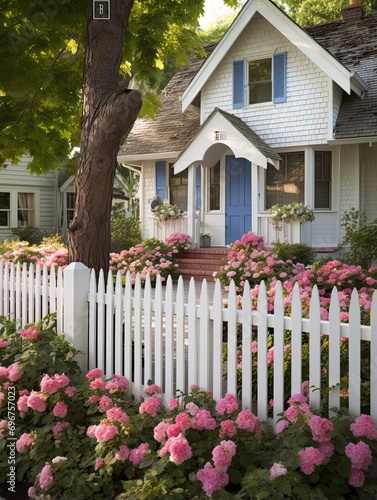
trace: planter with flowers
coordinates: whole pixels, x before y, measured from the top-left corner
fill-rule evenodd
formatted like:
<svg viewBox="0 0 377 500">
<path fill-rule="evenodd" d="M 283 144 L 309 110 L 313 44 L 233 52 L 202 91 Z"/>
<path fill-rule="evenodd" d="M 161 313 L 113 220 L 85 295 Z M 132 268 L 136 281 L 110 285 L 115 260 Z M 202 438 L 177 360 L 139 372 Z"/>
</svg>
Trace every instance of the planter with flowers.
<svg viewBox="0 0 377 500">
<path fill-rule="evenodd" d="M 285 205 L 274 204 L 268 211 L 270 217 L 270 221 L 273 227 L 277 232 L 278 242 L 282 236 L 282 239 L 287 239 L 289 243 L 300 243 L 300 226 L 305 223 L 314 221 L 315 218 L 313 209 L 301 202 L 293 202 L 293 203 Z"/>
<path fill-rule="evenodd" d="M 184 225 L 183 211 L 173 204 L 169 204 L 167 200 L 162 201 L 160 197 L 156 196 L 151 203 L 151 209 L 155 224 L 154 236 L 158 239 L 165 241 L 171 234 L 178 232 L 186 233 Z"/>
<path fill-rule="evenodd" d="M 211 247 L 211 239 L 212 235 L 209 233 L 201 233 L 200 238 L 200 248 L 206 248 Z"/>
</svg>

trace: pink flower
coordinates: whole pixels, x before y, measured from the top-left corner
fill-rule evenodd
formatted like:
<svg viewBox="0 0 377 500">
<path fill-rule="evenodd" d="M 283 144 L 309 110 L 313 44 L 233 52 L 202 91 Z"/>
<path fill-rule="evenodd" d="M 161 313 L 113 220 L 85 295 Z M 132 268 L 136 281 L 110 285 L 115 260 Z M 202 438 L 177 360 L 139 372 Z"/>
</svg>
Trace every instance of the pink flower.
<svg viewBox="0 0 377 500">
<path fill-rule="evenodd" d="M 271 468 L 270 471 L 270 480 L 273 480 L 282 475 L 284 475 L 287 473 L 287 469 L 280 463 L 276 463 L 276 461 Z"/>
<path fill-rule="evenodd" d="M 69 422 L 64 422 L 58 421 L 52 428 L 52 430 L 53 436 L 56 441 L 58 441 L 61 439 L 63 430 L 70 425 Z"/>
<path fill-rule="evenodd" d="M 20 379 L 22 375 L 19 370 L 19 366 L 17 362 L 15 362 L 8 367 L 8 377 L 11 382 L 14 382 Z"/>
<path fill-rule="evenodd" d="M 181 434 L 177 435 L 179 436 L 169 438 L 168 440 L 160 452 L 160 456 L 164 456 L 166 453 L 170 453 L 170 461 L 178 465 L 182 463 L 193 456 L 192 450 L 186 438 Z"/>
<path fill-rule="evenodd" d="M 236 428 L 233 421 L 231 420 L 225 420 L 220 423 L 220 427 L 219 436 L 221 438 L 230 437 L 234 436 L 237 432 Z"/>
<path fill-rule="evenodd" d="M 72 386 L 70 386 L 66 388 L 64 392 L 70 397 L 73 397 L 76 391 L 76 388 Z"/>
<path fill-rule="evenodd" d="M 92 425 L 87 428 L 86 435 L 91 438 L 94 438 L 95 436 L 96 425 Z"/>
<path fill-rule="evenodd" d="M 3 339 L 0 339 L 0 348 L 3 348 L 7 346 L 8 344 L 8 342 Z"/>
<path fill-rule="evenodd" d="M 52 459 L 52 463 L 57 463 L 64 462 L 68 460 L 67 457 L 59 456 L 57 456 Z"/>
<path fill-rule="evenodd" d="M 17 407 L 20 412 L 21 413 L 25 413 L 27 412 L 29 408 L 28 403 L 28 395 L 23 395 L 21 396 L 20 396 L 17 402 Z"/>
<path fill-rule="evenodd" d="M 357 468 L 355 468 L 351 467 L 350 474 L 348 481 L 349 484 L 354 487 L 358 488 L 363 486 L 365 481 L 365 475 L 363 471 Z"/>
<path fill-rule="evenodd" d="M 146 387 L 144 390 L 144 394 L 149 395 L 157 394 L 161 394 L 162 392 L 162 391 L 161 387 L 156 384 L 151 384 L 151 385 Z"/>
<path fill-rule="evenodd" d="M 41 381 L 41 388 L 42 392 L 45 392 L 49 394 L 53 394 L 57 392 L 61 388 L 66 387 L 69 383 L 69 378 L 64 374 L 55 374 L 51 377 L 45 374 Z"/>
<path fill-rule="evenodd" d="M 46 409 L 46 403 L 47 397 L 40 393 L 34 391 L 33 390 L 29 396 L 28 395 L 27 401 L 27 405 L 34 410 L 38 411 L 39 412 L 44 412 Z"/>
<path fill-rule="evenodd" d="M 154 429 L 154 439 L 160 443 L 164 442 L 167 438 L 167 430 L 170 426 L 171 424 L 165 421 L 161 421 Z"/>
<path fill-rule="evenodd" d="M 186 413 L 181 413 L 177 415 L 175 420 L 176 422 L 176 426 L 177 424 L 182 431 L 183 431 L 191 427 L 191 420 L 190 416 Z"/>
<path fill-rule="evenodd" d="M 352 468 L 359 469 L 363 471 L 367 471 L 370 466 L 372 462 L 372 454 L 370 448 L 367 444 L 361 441 L 356 444 L 352 443 L 348 443 L 348 444 L 345 448 L 345 454 L 351 461 Z"/>
<path fill-rule="evenodd" d="M 311 447 L 307 447 L 303 450 L 299 450 L 298 454 L 301 458 L 300 469 L 304 474 L 309 475 L 314 472 L 315 466 L 323 465 L 325 458 L 318 448 Z"/>
<path fill-rule="evenodd" d="M 126 445 L 120 445 L 119 449 L 115 456 L 116 459 L 123 462 L 124 461 L 129 457 L 130 451 Z"/>
<path fill-rule="evenodd" d="M 90 386 L 91 389 L 96 390 L 96 389 L 103 390 L 106 388 L 106 383 L 101 379 L 103 378 L 99 377 L 91 381 Z"/>
<path fill-rule="evenodd" d="M 177 409 L 179 405 L 179 400 L 176 398 L 171 398 L 168 403 L 168 409 L 171 410 Z"/>
<path fill-rule="evenodd" d="M 149 444 L 147 443 L 141 443 L 138 447 L 130 451 L 129 458 L 129 459 L 135 467 L 139 466 L 140 464 L 143 460 L 146 454 L 149 450 Z"/>
<path fill-rule="evenodd" d="M 194 403 L 192 402 L 190 402 L 186 404 L 186 409 L 191 416 L 195 416 L 200 410 L 200 408 Z"/>
<path fill-rule="evenodd" d="M 55 417 L 64 418 L 66 415 L 68 410 L 67 406 L 64 402 L 60 401 L 58 401 L 55 405 L 52 411 L 52 412 Z"/>
<path fill-rule="evenodd" d="M 35 444 L 36 437 L 33 433 L 27 434 L 29 433 L 23 433 L 17 441 L 16 444 L 16 448 L 19 453 L 24 453 L 28 450 L 26 449 L 34 444 Z"/>
<path fill-rule="evenodd" d="M 216 426 L 216 420 L 213 418 L 208 410 L 200 410 L 193 418 L 191 421 L 191 426 L 193 429 L 200 430 L 214 430 Z"/>
<path fill-rule="evenodd" d="M 91 379 L 102 378 L 102 371 L 98 368 L 96 368 L 91 370 L 86 374 L 86 378 Z"/>
<path fill-rule="evenodd" d="M 29 327 L 29 328 L 21 330 L 21 334 L 20 334 L 22 338 L 27 339 L 34 342 L 38 341 L 41 335 L 41 332 L 37 330 L 36 325 L 34 324 Z"/>
<path fill-rule="evenodd" d="M 53 483 L 53 478 L 51 465 L 47 464 L 43 467 L 39 480 L 39 484 L 42 490 L 43 489 L 48 489 Z"/>
<path fill-rule="evenodd" d="M 226 472 L 218 470 L 218 469 L 213 467 L 208 461 L 204 467 L 197 472 L 197 477 L 202 483 L 203 489 L 208 496 L 211 496 L 213 492 L 219 490 L 228 484 L 229 480 L 229 476 Z"/>
<path fill-rule="evenodd" d="M 238 410 L 239 409 L 239 405 L 235 396 L 227 393 L 224 398 L 221 398 L 216 405 L 216 410 L 220 415 L 224 415 L 224 413 L 231 414 Z"/>
<path fill-rule="evenodd" d="M 216 468 L 224 473 L 228 468 L 232 459 L 236 452 L 236 445 L 233 441 L 229 440 L 224 440 L 217 446 L 213 449 L 212 454 L 213 461 Z"/>
<path fill-rule="evenodd" d="M 106 415 L 109 420 L 112 420 L 117 421 L 122 424 L 127 424 L 129 421 L 129 417 L 126 412 L 124 412 L 121 408 L 117 407 L 113 407 L 106 412 Z"/>
<path fill-rule="evenodd" d="M 352 423 L 350 427 L 351 431 L 355 437 L 365 437 L 373 440 L 377 440 L 377 432 L 373 418 L 370 415 L 363 414 L 356 418 L 355 423 Z"/>
<path fill-rule="evenodd" d="M 104 462 L 104 458 L 100 457 L 98 457 L 95 462 L 94 469 L 96 471 L 101 467 L 103 466 L 105 461 Z"/>
<path fill-rule="evenodd" d="M 319 448 L 320 452 L 322 453 L 326 460 L 330 459 L 334 452 L 334 447 L 332 443 L 328 441 L 323 441 L 325 442 L 321 442 Z"/>
<path fill-rule="evenodd" d="M 35 487 L 31 487 L 29 488 L 27 493 L 29 498 L 32 498 L 36 496 L 37 492 L 36 488 Z"/>
<path fill-rule="evenodd" d="M 103 413 L 112 408 L 113 404 L 113 402 L 111 398 L 105 395 L 103 395 L 100 400 L 99 403 L 99 411 Z"/>
<path fill-rule="evenodd" d="M 333 422 L 325 418 L 318 416 L 313 416 L 310 420 L 308 424 L 312 431 L 313 440 L 320 442 L 331 441 L 331 432 L 333 429 Z"/>
<path fill-rule="evenodd" d="M 161 404 L 161 400 L 158 396 L 154 395 L 149 398 L 149 399 L 142 403 L 141 404 L 139 410 L 140 414 L 142 414 L 146 413 L 154 417 L 155 416 L 157 415 L 157 412 Z"/>
<path fill-rule="evenodd" d="M 111 440 L 114 436 L 118 434 L 118 429 L 116 425 L 104 423 L 100 423 L 96 428 L 94 432 L 94 434 L 98 442 L 102 442 Z"/>
<path fill-rule="evenodd" d="M 278 421 L 275 427 L 275 432 L 278 437 L 283 431 L 284 430 L 289 427 L 290 424 L 289 423 L 287 420 L 282 420 Z"/>
<path fill-rule="evenodd" d="M 239 428 L 245 430 L 249 432 L 254 432 L 258 434 L 262 434 L 262 427 L 260 422 L 258 418 L 253 413 L 248 410 L 242 410 L 237 417 L 236 422 Z"/>
</svg>

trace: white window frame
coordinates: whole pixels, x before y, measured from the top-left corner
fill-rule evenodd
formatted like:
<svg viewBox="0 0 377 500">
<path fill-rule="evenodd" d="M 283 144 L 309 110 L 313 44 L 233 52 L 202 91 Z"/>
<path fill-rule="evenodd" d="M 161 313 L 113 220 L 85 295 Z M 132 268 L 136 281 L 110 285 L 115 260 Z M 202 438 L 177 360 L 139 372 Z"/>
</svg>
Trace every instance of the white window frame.
<svg viewBox="0 0 377 500">
<path fill-rule="evenodd" d="M 35 189 L 30 189 L 26 188 L 20 189 L 1 189 L 0 187 L 0 191 L 6 193 L 10 193 L 10 207 L 9 222 L 9 226 L 1 226 L 2 229 L 13 228 L 18 228 L 18 194 L 24 193 L 28 193 L 33 194 L 34 198 L 34 207 L 35 213 L 34 222 L 34 226 L 38 228 L 40 219 L 39 214 L 39 191 Z"/>
</svg>

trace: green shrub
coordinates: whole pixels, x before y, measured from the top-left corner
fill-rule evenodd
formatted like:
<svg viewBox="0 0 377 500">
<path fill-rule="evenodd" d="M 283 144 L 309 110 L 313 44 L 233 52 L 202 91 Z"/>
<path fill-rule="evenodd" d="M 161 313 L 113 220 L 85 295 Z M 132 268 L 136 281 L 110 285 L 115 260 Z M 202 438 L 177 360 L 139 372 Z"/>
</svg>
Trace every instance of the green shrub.
<svg viewBox="0 0 377 500">
<path fill-rule="evenodd" d="M 345 235 L 342 242 L 342 258 L 351 264 L 360 266 L 364 269 L 368 269 L 372 266 L 373 262 L 377 260 L 377 218 L 371 222 L 367 223 L 367 217 L 365 213 L 361 213 L 353 207 L 350 210 L 345 213 L 341 220 L 341 225 L 345 230 Z"/>
<path fill-rule="evenodd" d="M 31 245 L 40 245 L 43 239 L 51 237 L 56 233 L 51 229 L 44 229 L 32 226 L 25 226 L 27 227 L 12 228 L 12 234 L 18 237 L 19 240 L 28 242 Z"/>
<path fill-rule="evenodd" d="M 140 221 L 138 217 L 134 215 L 127 217 L 126 212 L 122 203 L 117 203 L 113 205 L 111 220 L 111 251 L 117 253 L 121 252 L 122 250 L 126 250 L 134 246 L 142 241 L 140 226 Z"/>
<path fill-rule="evenodd" d="M 306 244 L 298 243 L 284 243 L 276 242 L 273 246 L 273 253 L 277 253 L 278 259 L 285 261 L 291 260 L 295 263 L 300 263 L 306 265 L 313 263 L 315 255 L 314 250 Z"/>
</svg>

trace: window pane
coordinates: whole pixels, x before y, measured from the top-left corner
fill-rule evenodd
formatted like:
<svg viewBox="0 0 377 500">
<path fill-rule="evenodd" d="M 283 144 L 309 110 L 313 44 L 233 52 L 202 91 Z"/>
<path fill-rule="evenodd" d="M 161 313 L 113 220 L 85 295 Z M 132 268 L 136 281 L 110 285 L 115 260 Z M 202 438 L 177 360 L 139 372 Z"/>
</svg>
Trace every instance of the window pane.
<svg viewBox="0 0 377 500">
<path fill-rule="evenodd" d="M 9 227 L 9 211 L 1 210 L 0 211 L 0 227 Z"/>
<path fill-rule="evenodd" d="M 170 203 L 177 206 L 181 210 L 187 211 L 188 187 L 188 169 L 183 171 L 178 174 L 174 174 L 174 170 L 172 166 L 169 170 L 170 174 L 169 178 L 170 198 Z"/>
<path fill-rule="evenodd" d="M 68 224 L 73 220 L 75 205 L 75 197 L 76 199 L 75 193 L 67 193 L 67 224 Z"/>
<path fill-rule="evenodd" d="M 33 193 L 18 193 L 18 227 L 33 226 L 35 225 L 35 201 Z"/>
<path fill-rule="evenodd" d="M 0 209 L 5 209 L 9 210 L 10 208 L 10 193 L 2 192 L 0 192 Z"/>
<path fill-rule="evenodd" d="M 331 209 L 331 175 L 332 155 L 330 151 L 315 151 L 315 209 Z"/>
<path fill-rule="evenodd" d="M 249 103 L 252 104 L 262 102 L 268 102 L 272 100 L 272 81 L 271 58 L 249 62 Z"/>
<path fill-rule="evenodd" d="M 273 165 L 269 164 L 267 168 L 266 179 L 266 210 L 275 204 L 288 204 L 294 202 L 304 202 L 305 162 L 304 152 L 296 152 L 294 153 L 280 153 L 282 160 L 278 171 Z"/>
<path fill-rule="evenodd" d="M 209 196 L 210 200 L 210 205 L 209 210 L 220 210 L 220 161 L 217 164 L 210 168 L 210 192 Z"/>
</svg>

